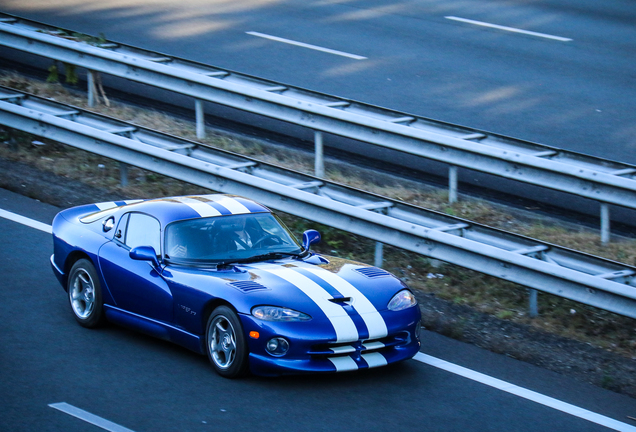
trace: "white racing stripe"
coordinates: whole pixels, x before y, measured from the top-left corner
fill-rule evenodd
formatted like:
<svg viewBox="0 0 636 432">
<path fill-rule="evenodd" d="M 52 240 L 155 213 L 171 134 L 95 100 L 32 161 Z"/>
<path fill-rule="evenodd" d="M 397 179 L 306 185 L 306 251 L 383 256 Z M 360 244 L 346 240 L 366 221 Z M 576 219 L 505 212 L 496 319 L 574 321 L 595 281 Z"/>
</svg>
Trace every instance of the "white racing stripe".
<svg viewBox="0 0 636 432">
<path fill-rule="evenodd" d="M 343 356 L 339 357 L 328 358 L 331 362 L 336 368 L 337 372 L 341 372 L 348 371 L 357 370 L 358 366 L 352 358 L 348 356 Z"/>
<path fill-rule="evenodd" d="M 23 216 L 1 209 L 0 210 L 0 217 L 31 227 L 50 234 L 52 233 L 52 229 L 51 225 L 46 224 Z"/>
<path fill-rule="evenodd" d="M 119 425 L 103 418 L 64 402 L 49 404 L 48 406 L 72 416 L 110 432 L 133 432 L 132 430 Z"/>
<path fill-rule="evenodd" d="M 334 347 L 330 348 L 331 351 L 336 354 L 341 354 L 352 353 L 356 351 L 356 349 L 352 346 L 336 346 L 338 347 Z"/>
<path fill-rule="evenodd" d="M 334 354 L 347 354 L 352 352 L 356 352 L 356 350 L 353 346 L 349 345 L 345 346 L 341 346 L 337 347 L 329 348 Z"/>
<path fill-rule="evenodd" d="M 347 281 L 335 274 L 327 270 L 319 268 L 313 267 L 311 268 L 303 268 L 326 282 L 339 292 L 345 297 L 350 297 L 354 299 L 353 306 L 365 323 L 369 332 L 369 339 L 374 339 L 386 337 L 388 332 L 385 322 L 381 315 L 369 299 L 365 296 L 356 288 Z"/>
<path fill-rule="evenodd" d="M 380 353 L 375 352 L 375 353 L 360 354 L 367 364 L 369 368 L 380 367 L 387 365 L 387 361 L 385 357 Z"/>
<path fill-rule="evenodd" d="M 384 348 L 383 347 L 386 345 L 382 343 L 377 341 L 375 342 L 367 342 L 363 343 L 363 347 L 368 350 Z"/>
<path fill-rule="evenodd" d="M 95 203 L 95 204 L 98 208 L 101 211 L 117 207 L 117 206 L 118 205 L 113 202 L 103 202 L 101 203 Z"/>
<path fill-rule="evenodd" d="M 98 203 L 94 204 L 98 207 L 99 210 L 105 210 L 118 207 L 119 205 L 114 202 L 103 202 L 102 203 Z M 122 201 L 127 205 L 132 204 L 143 201 L 144 200 L 125 200 L 127 201 Z"/>
<path fill-rule="evenodd" d="M 524 388 L 446 361 L 419 352 L 415 355 L 414 359 L 418 361 L 467 378 L 540 404 L 617 431 L 628 432 L 636 432 L 636 427 L 627 424 L 576 406 Z"/>
<path fill-rule="evenodd" d="M 258 268 L 269 272 L 285 280 L 295 286 L 306 294 L 322 310 L 333 326 L 337 337 L 337 342 L 352 342 L 359 339 L 359 334 L 355 325 L 351 318 L 342 307 L 327 300 L 332 297 L 329 293 L 313 281 L 305 276 L 293 270 L 276 265 L 265 265 Z"/>
<path fill-rule="evenodd" d="M 181 197 L 177 199 L 180 202 L 187 205 L 195 211 L 202 217 L 218 216 L 222 214 L 220 212 L 210 205 L 204 202 L 191 198 L 185 197 Z"/>
<path fill-rule="evenodd" d="M 223 196 L 222 198 L 216 201 L 216 202 L 229 210 L 234 215 L 238 214 L 242 214 L 251 213 L 249 209 L 235 199 L 229 197 Z"/>
</svg>

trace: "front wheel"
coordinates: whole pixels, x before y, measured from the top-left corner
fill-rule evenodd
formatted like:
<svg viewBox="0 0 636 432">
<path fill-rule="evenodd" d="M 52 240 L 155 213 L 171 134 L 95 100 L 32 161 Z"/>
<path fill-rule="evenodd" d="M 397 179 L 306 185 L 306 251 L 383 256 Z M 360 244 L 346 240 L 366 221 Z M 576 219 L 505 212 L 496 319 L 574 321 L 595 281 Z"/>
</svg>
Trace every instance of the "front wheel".
<svg viewBox="0 0 636 432">
<path fill-rule="evenodd" d="M 246 341 L 241 324 L 238 317 L 234 311 L 226 306 L 219 306 L 213 312 L 208 320 L 206 331 L 206 351 L 209 359 L 218 374 L 227 378 L 236 378 L 245 375 L 248 370 L 248 353 Z"/>
<path fill-rule="evenodd" d="M 76 319 L 80 325 L 89 328 L 94 328 L 103 323 L 103 304 L 101 287 L 97 273 L 92 263 L 86 259 L 79 259 L 73 266 L 69 275 L 67 290 L 70 305 Z"/>
</svg>

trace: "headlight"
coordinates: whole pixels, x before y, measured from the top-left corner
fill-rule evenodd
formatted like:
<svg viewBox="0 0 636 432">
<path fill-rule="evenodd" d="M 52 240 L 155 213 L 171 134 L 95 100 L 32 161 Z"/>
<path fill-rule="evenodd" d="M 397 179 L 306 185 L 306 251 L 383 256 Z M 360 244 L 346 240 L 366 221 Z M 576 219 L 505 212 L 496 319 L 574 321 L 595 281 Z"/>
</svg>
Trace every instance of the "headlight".
<svg viewBox="0 0 636 432">
<path fill-rule="evenodd" d="M 304 313 L 287 308 L 270 306 L 257 306 L 252 309 L 252 315 L 257 318 L 266 321 L 290 322 L 299 321 L 307 321 L 311 319 L 311 317 Z"/>
<path fill-rule="evenodd" d="M 408 308 L 417 304 L 415 297 L 409 290 L 403 290 L 394 295 L 388 304 L 388 309 L 394 311 L 399 311 Z"/>
</svg>

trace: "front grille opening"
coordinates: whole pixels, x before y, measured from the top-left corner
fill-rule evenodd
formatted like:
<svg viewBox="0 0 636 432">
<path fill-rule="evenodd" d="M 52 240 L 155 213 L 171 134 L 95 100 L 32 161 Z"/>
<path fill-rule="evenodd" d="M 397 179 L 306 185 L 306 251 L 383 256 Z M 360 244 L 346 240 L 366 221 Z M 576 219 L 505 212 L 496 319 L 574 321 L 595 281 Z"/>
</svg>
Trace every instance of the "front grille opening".
<svg viewBox="0 0 636 432">
<path fill-rule="evenodd" d="M 405 332 L 383 338 L 370 340 L 361 340 L 353 342 L 317 344 L 311 347 L 308 353 L 312 356 L 325 358 L 330 357 L 349 355 L 357 353 L 364 354 L 374 352 L 381 352 L 389 350 L 394 347 L 404 344 L 408 341 L 408 333 Z"/>
</svg>

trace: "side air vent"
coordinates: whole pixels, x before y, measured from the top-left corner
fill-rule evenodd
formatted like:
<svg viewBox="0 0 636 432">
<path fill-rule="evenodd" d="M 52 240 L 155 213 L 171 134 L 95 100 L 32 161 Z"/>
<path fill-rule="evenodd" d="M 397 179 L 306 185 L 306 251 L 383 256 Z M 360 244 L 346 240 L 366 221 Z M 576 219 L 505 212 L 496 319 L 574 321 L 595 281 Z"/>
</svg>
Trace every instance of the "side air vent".
<svg viewBox="0 0 636 432">
<path fill-rule="evenodd" d="M 238 281 L 227 284 L 235 288 L 236 288 L 245 293 L 261 290 L 267 290 L 268 288 L 261 284 L 253 281 Z"/>
<path fill-rule="evenodd" d="M 376 278 L 390 276 L 392 274 L 382 269 L 375 267 L 362 267 L 364 268 L 359 268 L 354 270 L 369 278 Z"/>
</svg>

